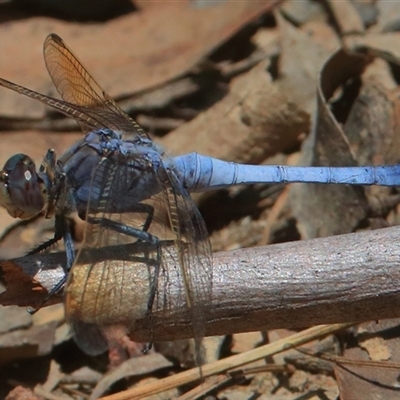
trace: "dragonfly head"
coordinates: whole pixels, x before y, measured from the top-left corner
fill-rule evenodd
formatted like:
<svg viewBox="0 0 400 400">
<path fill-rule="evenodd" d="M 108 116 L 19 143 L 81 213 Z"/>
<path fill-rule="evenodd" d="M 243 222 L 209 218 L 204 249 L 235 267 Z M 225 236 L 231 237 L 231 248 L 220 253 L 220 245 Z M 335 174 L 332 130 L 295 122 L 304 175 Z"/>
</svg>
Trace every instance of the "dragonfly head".
<svg viewBox="0 0 400 400">
<path fill-rule="evenodd" d="M 36 171 L 35 165 L 31 158 L 23 154 L 17 154 L 8 159 L 0 173 L 0 205 L 4 207 L 13 218 L 28 219 L 40 213 L 43 209 L 46 203 L 47 199 L 46 187 L 43 181 L 38 175 Z"/>
</svg>

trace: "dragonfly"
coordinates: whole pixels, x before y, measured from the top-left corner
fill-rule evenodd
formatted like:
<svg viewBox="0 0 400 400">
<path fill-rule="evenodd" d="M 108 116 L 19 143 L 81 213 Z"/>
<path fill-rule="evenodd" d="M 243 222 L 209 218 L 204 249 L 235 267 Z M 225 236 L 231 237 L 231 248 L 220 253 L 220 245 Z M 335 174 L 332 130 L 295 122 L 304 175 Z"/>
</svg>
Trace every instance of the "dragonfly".
<svg viewBox="0 0 400 400">
<path fill-rule="evenodd" d="M 149 266 L 149 281 L 150 291 L 146 312 L 151 313 L 157 290 L 158 280 L 166 259 L 173 259 L 178 268 L 184 289 L 182 295 L 191 316 L 197 363 L 202 364 L 201 340 L 204 335 L 207 316 L 206 310 L 212 305 L 212 252 L 205 223 L 189 193 L 219 189 L 242 184 L 307 183 L 400 186 L 400 165 L 346 167 L 312 166 L 266 166 L 238 164 L 194 153 L 169 158 L 136 122 L 130 118 L 98 84 L 61 38 L 51 33 L 44 42 L 44 57 L 46 66 L 54 84 L 63 100 L 44 95 L 1 78 L 0 85 L 41 102 L 76 120 L 84 133 L 84 137 L 58 158 L 52 149 L 48 150 L 38 170 L 30 157 L 23 154 L 14 155 L 6 163 L 0 174 L 0 203 L 12 217 L 26 219 L 39 215 L 55 218 L 55 237 L 35 248 L 31 253 L 37 253 L 63 239 L 66 250 L 65 276 L 49 294 L 53 294 L 64 288 L 66 319 L 72 328 L 76 342 L 88 354 L 99 354 L 122 333 L 134 329 L 124 297 L 124 277 L 117 271 L 133 269 L 128 257 L 118 257 L 115 252 L 90 260 L 86 269 L 80 265 L 86 261 L 86 250 L 103 250 L 118 245 L 127 248 L 132 244 L 144 244 L 152 250 L 143 259 Z M 76 253 L 67 219 L 74 211 L 85 221 L 85 234 L 80 250 Z M 166 241 L 173 243 L 174 251 L 163 245 Z M 96 294 L 88 305 L 89 291 Z M 100 271 L 99 277 L 93 278 L 93 271 Z M 79 289 L 70 289 L 79 281 Z M 104 304 L 108 305 L 106 311 L 102 310 Z"/>
</svg>

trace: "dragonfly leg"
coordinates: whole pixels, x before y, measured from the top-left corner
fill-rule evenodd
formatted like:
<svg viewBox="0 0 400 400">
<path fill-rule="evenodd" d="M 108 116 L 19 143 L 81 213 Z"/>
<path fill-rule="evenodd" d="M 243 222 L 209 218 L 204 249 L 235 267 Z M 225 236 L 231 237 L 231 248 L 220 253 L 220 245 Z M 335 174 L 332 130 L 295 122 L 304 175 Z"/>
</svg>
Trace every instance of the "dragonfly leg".
<svg viewBox="0 0 400 400">
<path fill-rule="evenodd" d="M 133 212 L 141 214 L 146 214 L 145 220 L 141 228 L 140 229 L 136 228 L 135 230 L 138 231 L 142 231 L 147 232 L 153 220 L 154 214 L 154 208 L 152 205 L 144 203 L 138 203 L 131 207 L 127 210 L 124 212 Z M 84 216 L 79 216 L 83 219 L 88 219 Z M 136 235 L 129 235 L 132 236 L 136 237 Z"/>
<path fill-rule="evenodd" d="M 145 242 L 153 245 L 158 246 L 160 241 L 157 237 L 145 231 L 109 219 L 101 217 L 102 218 L 94 217 L 87 217 L 87 222 L 94 224 L 100 224 L 116 232 L 124 234 L 138 239 Z"/>
<path fill-rule="evenodd" d="M 55 234 L 53 238 L 45 242 L 26 254 L 29 255 L 33 255 L 38 253 L 48 248 L 56 243 L 63 238 L 65 247 L 67 261 L 64 267 L 64 275 L 57 283 L 48 293 L 44 299 L 41 302 L 37 308 L 28 308 L 27 311 L 31 314 L 35 313 L 54 295 L 64 288 L 69 272 L 73 264 L 75 256 L 75 252 L 72 239 L 71 233 L 69 228 L 67 219 L 63 216 L 56 216 L 55 221 Z"/>
<path fill-rule="evenodd" d="M 147 215 L 145 222 L 142 227 L 143 231 L 147 232 L 153 219 L 154 213 L 154 207 L 148 204 L 141 203 L 140 206 L 143 207 L 144 211 L 148 214 Z"/>
<path fill-rule="evenodd" d="M 27 255 L 32 255 L 37 254 L 47 249 L 55 244 L 62 239 L 64 240 L 65 249 L 67 257 L 67 262 L 64 268 L 66 275 L 72 267 L 75 257 L 75 253 L 71 233 L 69 228 L 67 219 L 63 216 L 57 215 L 55 218 L 55 233 L 53 238 L 48 240 L 27 253 Z"/>
<path fill-rule="evenodd" d="M 146 343 L 145 346 L 142 351 L 143 354 L 146 354 L 151 350 L 153 346 L 153 342 L 148 342 L 150 343 Z"/>
</svg>

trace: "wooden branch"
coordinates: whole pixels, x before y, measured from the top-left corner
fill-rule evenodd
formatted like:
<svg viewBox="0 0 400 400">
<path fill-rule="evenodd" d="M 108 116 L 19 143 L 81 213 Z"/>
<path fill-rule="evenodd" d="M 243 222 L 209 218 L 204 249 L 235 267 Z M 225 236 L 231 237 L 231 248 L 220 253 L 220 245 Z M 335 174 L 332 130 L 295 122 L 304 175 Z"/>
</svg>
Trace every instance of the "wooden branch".
<svg viewBox="0 0 400 400">
<path fill-rule="evenodd" d="M 280 328 L 297 328 L 321 324 L 371 320 L 398 317 L 400 312 L 400 229 L 396 227 L 372 231 L 218 253 L 214 254 L 213 280 L 213 303 L 203 308 L 207 321 L 205 332 L 207 336 L 212 335 Z M 175 263 L 176 257 L 173 246 L 165 242 L 163 250 L 168 257 L 167 268 L 160 275 L 157 295 L 151 318 L 145 313 L 149 294 L 149 269 L 145 263 L 138 261 L 137 253 L 143 254 L 144 248 L 133 248 L 118 246 L 96 250 L 97 259 L 121 258 L 122 249 L 129 249 L 132 260 L 129 266 L 120 267 L 123 279 L 125 313 L 122 318 L 131 318 L 132 339 L 145 342 L 150 341 L 175 340 L 192 336 L 192 321 L 186 309 L 179 269 Z M 8 284 L 6 292 L 0 294 L 0 304 L 37 305 L 46 293 L 41 287 L 50 288 L 62 277 L 65 254 L 60 253 L 38 256 L 30 256 L 3 262 L 0 267 Z M 81 284 L 85 281 L 78 275 L 87 276 L 87 266 L 83 264 L 75 267 L 76 275 L 71 281 L 69 296 L 75 292 L 74 284 Z M 115 323 L 115 319 L 108 322 L 106 313 L 101 323 Z M 32 277 L 41 285 L 32 285 Z M 95 303 L 99 307 L 99 301 L 94 292 Z M 113 273 L 118 274 L 118 267 L 114 266 Z"/>
</svg>

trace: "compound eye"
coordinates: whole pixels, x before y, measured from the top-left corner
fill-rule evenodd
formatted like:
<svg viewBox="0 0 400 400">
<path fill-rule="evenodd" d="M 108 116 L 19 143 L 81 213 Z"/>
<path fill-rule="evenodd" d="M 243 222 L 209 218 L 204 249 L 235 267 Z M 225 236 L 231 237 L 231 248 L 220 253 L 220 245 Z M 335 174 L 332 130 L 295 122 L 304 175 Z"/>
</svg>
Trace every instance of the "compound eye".
<svg viewBox="0 0 400 400">
<path fill-rule="evenodd" d="M 7 210 L 11 216 L 25 219 L 30 218 L 41 212 L 44 207 L 46 200 L 46 191 L 45 186 L 41 178 L 37 175 L 34 163 L 31 158 L 23 154 L 16 154 L 9 159 L 5 164 L 2 173 L 3 178 L 0 184 L 0 202 Z"/>
</svg>

